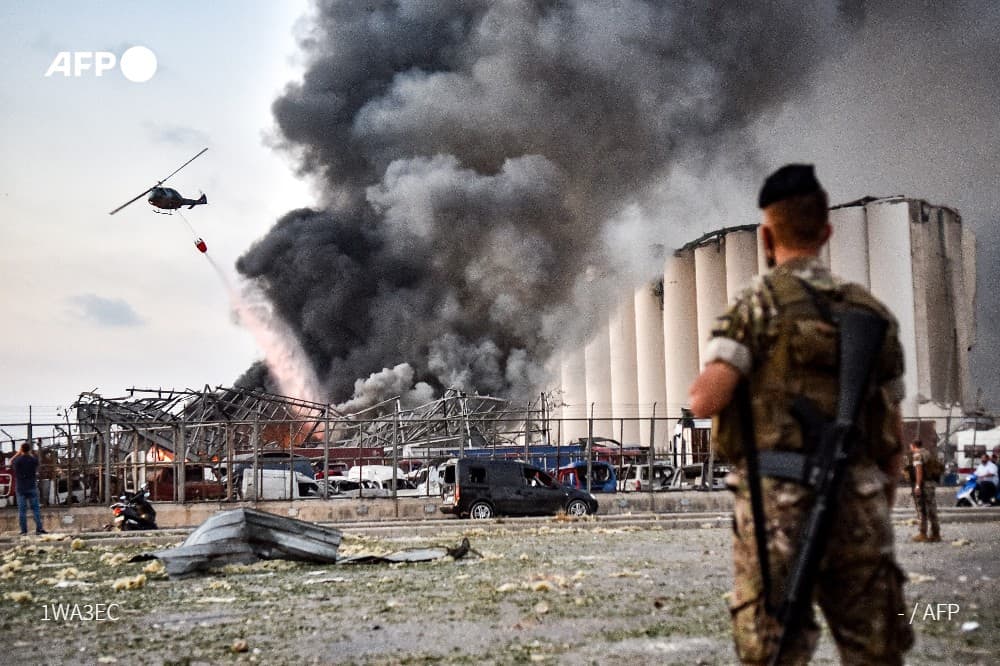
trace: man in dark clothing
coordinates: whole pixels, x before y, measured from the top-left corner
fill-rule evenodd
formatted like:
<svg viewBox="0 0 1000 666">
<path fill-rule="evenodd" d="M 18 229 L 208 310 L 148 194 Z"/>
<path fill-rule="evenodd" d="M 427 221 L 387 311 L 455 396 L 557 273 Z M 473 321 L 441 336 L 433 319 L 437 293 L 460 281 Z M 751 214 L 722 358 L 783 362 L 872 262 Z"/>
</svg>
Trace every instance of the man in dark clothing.
<svg viewBox="0 0 1000 666">
<path fill-rule="evenodd" d="M 47 532 L 43 529 L 40 511 L 37 472 L 39 463 L 38 458 L 33 454 L 30 441 L 25 441 L 20 448 L 19 452 L 12 460 L 12 466 L 14 471 L 20 530 L 21 535 L 27 535 L 27 510 L 29 502 L 32 510 L 36 527 L 36 534 L 43 534 Z"/>
</svg>

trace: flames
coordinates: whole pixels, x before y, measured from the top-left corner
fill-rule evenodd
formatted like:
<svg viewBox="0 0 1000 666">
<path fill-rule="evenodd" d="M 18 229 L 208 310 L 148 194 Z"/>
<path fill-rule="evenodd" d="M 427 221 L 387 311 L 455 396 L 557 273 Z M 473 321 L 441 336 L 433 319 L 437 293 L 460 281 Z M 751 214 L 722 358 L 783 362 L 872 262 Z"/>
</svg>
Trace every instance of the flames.
<svg viewBox="0 0 1000 666">
<path fill-rule="evenodd" d="M 146 461 L 154 463 L 163 462 L 171 462 L 176 458 L 173 452 L 158 446 L 153 445 L 148 450 L 146 454 Z"/>
</svg>

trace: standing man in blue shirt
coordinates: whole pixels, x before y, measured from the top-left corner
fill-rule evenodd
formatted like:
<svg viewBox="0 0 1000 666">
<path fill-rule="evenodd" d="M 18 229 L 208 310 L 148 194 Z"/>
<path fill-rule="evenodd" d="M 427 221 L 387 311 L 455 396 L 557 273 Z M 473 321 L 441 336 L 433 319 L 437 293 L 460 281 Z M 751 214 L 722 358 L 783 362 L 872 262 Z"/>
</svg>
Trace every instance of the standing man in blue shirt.
<svg viewBox="0 0 1000 666">
<path fill-rule="evenodd" d="M 37 469 L 39 465 L 38 457 L 32 452 L 32 446 L 29 439 L 22 444 L 18 453 L 12 460 L 12 466 L 14 471 L 20 530 L 21 535 L 27 535 L 27 510 L 29 502 L 32 510 L 36 527 L 36 534 L 45 534 L 46 532 L 43 528 L 40 512 Z"/>
</svg>

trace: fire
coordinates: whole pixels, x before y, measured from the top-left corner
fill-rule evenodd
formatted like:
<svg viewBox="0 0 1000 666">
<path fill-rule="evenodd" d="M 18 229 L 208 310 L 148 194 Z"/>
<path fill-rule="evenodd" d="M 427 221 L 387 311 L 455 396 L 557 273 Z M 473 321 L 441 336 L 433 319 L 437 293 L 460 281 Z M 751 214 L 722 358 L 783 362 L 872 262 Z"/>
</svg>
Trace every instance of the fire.
<svg viewBox="0 0 1000 666">
<path fill-rule="evenodd" d="M 170 451 L 154 445 L 150 447 L 146 454 L 147 462 L 172 462 L 174 459 L 174 454 Z"/>
</svg>

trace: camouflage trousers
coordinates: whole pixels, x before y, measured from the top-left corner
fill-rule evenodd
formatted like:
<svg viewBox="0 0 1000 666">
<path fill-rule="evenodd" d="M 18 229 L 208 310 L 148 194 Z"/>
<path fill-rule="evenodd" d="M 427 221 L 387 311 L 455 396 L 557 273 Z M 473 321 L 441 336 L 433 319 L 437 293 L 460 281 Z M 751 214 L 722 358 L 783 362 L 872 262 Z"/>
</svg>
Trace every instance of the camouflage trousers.
<svg viewBox="0 0 1000 666">
<path fill-rule="evenodd" d="M 940 532 L 936 498 L 937 483 L 933 481 L 925 481 L 922 485 L 922 490 L 919 495 L 915 492 L 912 493 L 915 507 L 917 512 L 919 527 L 919 533 L 926 536 L 928 533 L 928 521 L 930 525 L 930 534 L 934 536 L 939 536 Z"/>
<path fill-rule="evenodd" d="M 907 622 L 902 588 L 904 576 L 894 560 L 892 528 L 885 491 L 886 476 L 873 467 L 853 467 L 842 489 L 833 526 L 813 593 L 834 636 L 842 664 L 903 664 L 903 653 L 913 645 L 913 632 Z M 780 626 L 765 608 L 748 488 L 741 471 L 730 475 L 729 482 L 736 494 L 734 502 L 734 587 L 730 600 L 736 651 L 742 664 L 768 664 L 779 643 Z M 800 532 L 811 505 L 811 494 L 804 486 L 791 482 L 767 478 L 762 480 L 771 584 L 771 602 L 775 607 L 784 596 L 785 584 L 797 551 Z M 819 633 L 812 607 L 808 609 L 781 662 L 785 664 L 807 664 L 815 649 Z"/>
</svg>

